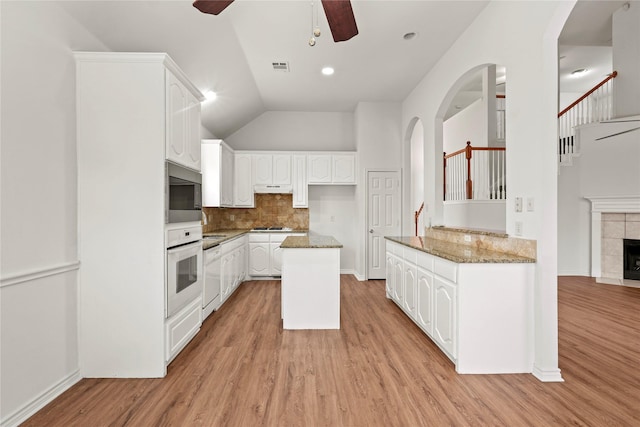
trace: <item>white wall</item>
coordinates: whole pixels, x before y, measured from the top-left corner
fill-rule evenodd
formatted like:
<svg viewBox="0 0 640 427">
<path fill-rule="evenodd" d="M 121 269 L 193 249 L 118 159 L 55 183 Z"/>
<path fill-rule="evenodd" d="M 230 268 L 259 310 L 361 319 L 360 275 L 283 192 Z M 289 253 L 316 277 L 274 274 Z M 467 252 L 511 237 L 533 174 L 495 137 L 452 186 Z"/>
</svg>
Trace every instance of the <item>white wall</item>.
<svg viewBox="0 0 640 427">
<path fill-rule="evenodd" d="M 516 221 L 523 223 L 523 237 L 537 240 L 536 282 L 534 292 L 535 340 L 535 360 L 532 372 L 539 378 L 546 381 L 561 380 L 558 364 L 557 321 L 557 122 L 557 38 L 575 2 L 510 2 L 492 1 L 423 79 L 403 103 L 403 131 L 416 116 L 421 119 L 425 128 L 425 197 L 429 204 L 434 206 L 430 213 L 434 218 L 434 223 L 442 222 L 443 213 L 442 192 L 442 119 L 446 108 L 466 77 L 487 64 L 503 64 L 509 71 L 509 83 L 506 94 L 507 152 L 507 179 L 509 191 L 506 206 L 506 232 L 513 235 Z M 536 210 L 532 212 L 515 213 L 513 209 L 515 196 L 534 197 Z"/>
<path fill-rule="evenodd" d="M 450 153 L 457 151 L 466 147 L 466 142 L 470 141 L 472 146 L 480 147 L 484 147 L 488 146 L 486 130 L 487 124 L 486 110 L 483 99 L 479 99 L 444 122 L 443 127 L 443 152 Z"/>
<path fill-rule="evenodd" d="M 614 109 L 616 117 L 623 117 L 640 115 L 640 1 L 629 1 L 629 9 L 622 8 L 616 11 L 613 15 L 612 43 L 613 47 L 613 69 L 619 72 L 614 82 Z"/>
<path fill-rule="evenodd" d="M 280 111 L 267 111 L 225 139 L 226 143 L 236 150 L 299 150 L 346 151 L 355 150 L 354 121 L 353 113 L 347 112 L 302 112 Z"/>
<path fill-rule="evenodd" d="M 1 53 L 2 72 L 1 219 L 1 310 L 0 415 L 3 426 L 18 423 L 78 379 L 77 304 L 77 235 L 76 230 L 75 65 L 70 46 L 78 50 L 107 50 L 105 46 L 88 33 L 55 4 L 50 2 L 0 2 L 2 48 Z"/>
<path fill-rule="evenodd" d="M 468 201 L 449 201 L 444 203 L 444 225 L 451 227 L 472 228 L 505 232 L 505 222 L 506 212 L 504 200 L 470 200 Z"/>
<path fill-rule="evenodd" d="M 323 235 L 331 235 L 344 245 L 340 253 L 340 266 L 342 272 L 355 273 L 355 261 L 357 249 L 357 235 L 356 231 L 357 217 L 352 213 L 356 211 L 355 186 L 324 186 L 310 185 L 308 194 L 309 212 L 309 228 L 311 232 Z"/>
<path fill-rule="evenodd" d="M 420 120 L 418 120 L 415 125 L 411 134 L 410 146 L 411 158 L 411 179 L 410 183 L 411 187 L 410 191 L 411 197 L 410 206 L 413 212 L 418 211 L 421 205 L 424 201 L 424 129 Z M 427 213 L 423 210 L 418 219 L 417 229 L 419 236 L 424 228 L 424 219 Z M 414 232 L 415 234 L 415 220 L 414 223 Z"/>
<path fill-rule="evenodd" d="M 355 130 L 359 167 L 358 185 L 356 190 L 357 210 L 353 213 L 357 218 L 357 226 L 358 250 L 356 262 L 356 269 L 360 278 L 365 278 L 367 269 L 366 260 L 367 225 L 366 214 L 366 170 L 402 170 L 403 149 L 401 124 L 401 107 L 399 103 L 387 102 L 360 102 L 355 111 Z M 410 200 L 406 192 L 411 179 L 409 166 L 403 169 L 403 195 L 404 216 L 402 226 L 411 230 L 413 214 L 410 208 L 406 208 Z"/>
</svg>

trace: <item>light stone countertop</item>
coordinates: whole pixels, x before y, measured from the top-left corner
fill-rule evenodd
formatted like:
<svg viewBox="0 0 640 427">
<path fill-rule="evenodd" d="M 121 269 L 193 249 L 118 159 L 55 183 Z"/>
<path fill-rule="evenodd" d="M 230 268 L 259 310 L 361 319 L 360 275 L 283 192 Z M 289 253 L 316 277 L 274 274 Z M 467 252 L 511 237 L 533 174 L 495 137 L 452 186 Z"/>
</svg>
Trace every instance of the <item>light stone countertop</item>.
<svg viewBox="0 0 640 427">
<path fill-rule="evenodd" d="M 393 237 L 385 236 L 386 239 L 457 263 L 535 263 L 536 259 L 512 254 L 493 251 L 485 249 L 479 249 L 472 246 L 462 245 L 445 241 L 425 237 L 407 236 Z"/>
<path fill-rule="evenodd" d="M 295 248 L 342 248 L 343 246 L 341 243 L 331 236 L 315 235 L 309 236 L 289 236 L 282 242 L 280 246 L 282 249 Z"/>
<path fill-rule="evenodd" d="M 251 229 L 233 229 L 229 230 L 219 230 L 203 233 L 203 249 L 206 250 L 245 234 L 253 232 Z M 295 229 L 293 230 L 277 230 L 259 231 L 259 233 L 307 233 L 309 230 L 301 230 Z"/>
</svg>

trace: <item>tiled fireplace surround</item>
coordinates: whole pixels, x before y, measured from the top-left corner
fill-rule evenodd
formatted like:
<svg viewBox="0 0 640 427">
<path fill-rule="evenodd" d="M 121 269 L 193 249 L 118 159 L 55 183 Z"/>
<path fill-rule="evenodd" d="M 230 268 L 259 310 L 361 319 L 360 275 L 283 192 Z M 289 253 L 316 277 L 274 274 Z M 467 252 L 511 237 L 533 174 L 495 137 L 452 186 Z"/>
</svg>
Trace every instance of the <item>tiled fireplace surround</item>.
<svg viewBox="0 0 640 427">
<path fill-rule="evenodd" d="M 600 283 L 605 283 L 640 287 L 640 281 L 623 279 L 623 239 L 640 239 L 640 196 L 617 197 L 611 196 L 587 197 L 591 202 L 592 207 L 591 242 L 591 252 L 592 276 Z"/>
</svg>

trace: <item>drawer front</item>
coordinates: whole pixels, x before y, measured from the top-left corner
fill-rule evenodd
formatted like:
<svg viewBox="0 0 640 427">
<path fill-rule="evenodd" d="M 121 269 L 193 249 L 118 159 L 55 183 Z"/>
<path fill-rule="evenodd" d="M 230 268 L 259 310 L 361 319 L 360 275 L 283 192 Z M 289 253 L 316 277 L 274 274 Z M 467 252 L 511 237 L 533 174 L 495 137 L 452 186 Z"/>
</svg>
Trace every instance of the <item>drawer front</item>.
<svg viewBox="0 0 640 427">
<path fill-rule="evenodd" d="M 202 298 L 198 298 L 166 322 L 166 340 L 165 338 L 166 352 L 165 357 L 167 362 L 171 361 L 186 345 L 195 335 L 199 330 L 202 323 Z"/>
<path fill-rule="evenodd" d="M 417 263 L 418 267 L 420 267 L 428 271 L 433 272 L 434 270 L 434 258 L 432 255 L 422 252 L 418 252 L 417 257 Z"/>
<path fill-rule="evenodd" d="M 405 261 L 411 263 L 415 265 L 417 263 L 417 259 L 418 251 L 405 246 L 404 248 L 403 246 L 403 254 L 402 256 Z"/>
<path fill-rule="evenodd" d="M 270 237 L 270 233 L 250 233 L 249 236 L 249 242 L 254 242 L 258 243 L 263 242 L 269 242 Z"/>
<path fill-rule="evenodd" d="M 458 282 L 457 281 L 457 264 L 440 258 L 435 258 L 434 265 L 434 272 L 439 275 L 449 280 L 454 283 Z"/>
</svg>

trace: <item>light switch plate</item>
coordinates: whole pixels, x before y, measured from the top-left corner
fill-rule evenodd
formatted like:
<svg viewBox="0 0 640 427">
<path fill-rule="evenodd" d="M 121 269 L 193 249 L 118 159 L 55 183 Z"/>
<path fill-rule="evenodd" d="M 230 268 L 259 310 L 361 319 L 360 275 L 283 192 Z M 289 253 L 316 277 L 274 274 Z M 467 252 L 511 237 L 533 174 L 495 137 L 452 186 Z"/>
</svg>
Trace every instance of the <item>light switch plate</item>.
<svg viewBox="0 0 640 427">
<path fill-rule="evenodd" d="M 516 197 L 515 200 L 515 212 L 522 212 L 523 208 L 523 202 L 522 197 Z"/>
<path fill-rule="evenodd" d="M 516 221 L 515 224 L 515 230 L 514 232 L 516 236 L 522 236 L 523 232 L 523 223 L 520 221 Z"/>
<path fill-rule="evenodd" d="M 534 198 L 532 197 L 528 197 L 527 200 L 527 211 L 529 212 L 533 212 L 535 207 Z"/>
</svg>

